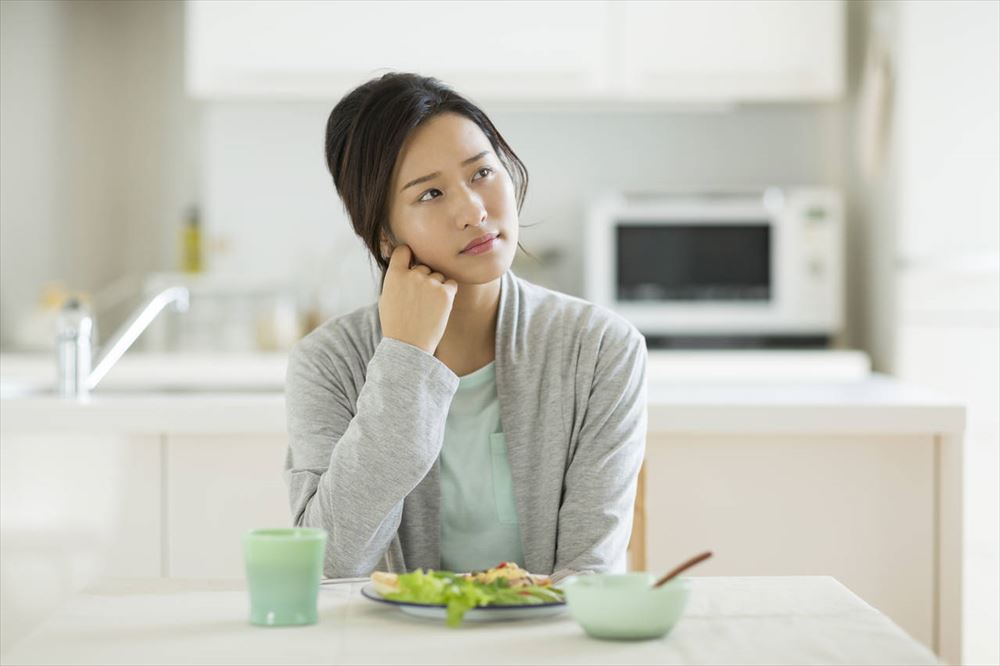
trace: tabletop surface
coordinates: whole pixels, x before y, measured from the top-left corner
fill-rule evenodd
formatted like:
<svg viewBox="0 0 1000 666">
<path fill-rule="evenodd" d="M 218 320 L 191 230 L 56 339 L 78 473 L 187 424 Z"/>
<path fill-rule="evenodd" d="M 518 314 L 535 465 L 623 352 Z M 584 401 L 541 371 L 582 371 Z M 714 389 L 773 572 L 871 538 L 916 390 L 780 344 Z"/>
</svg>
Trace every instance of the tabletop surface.
<svg viewBox="0 0 1000 666">
<path fill-rule="evenodd" d="M 77 595 L 0 658 L 3 664 L 341 664 L 345 663 L 442 664 L 495 663 L 572 664 L 939 664 L 934 654 L 832 577 L 691 577 L 691 595 L 685 615 L 669 635 L 661 639 L 634 642 L 602 641 L 589 638 L 568 614 L 550 618 L 490 623 L 466 623 L 452 630 L 439 621 L 417 618 L 361 597 L 362 582 L 324 583 L 319 596 L 319 623 L 311 626 L 275 628 L 250 626 L 247 621 L 248 599 L 243 581 L 196 581 L 171 579 L 103 580 Z"/>
</svg>

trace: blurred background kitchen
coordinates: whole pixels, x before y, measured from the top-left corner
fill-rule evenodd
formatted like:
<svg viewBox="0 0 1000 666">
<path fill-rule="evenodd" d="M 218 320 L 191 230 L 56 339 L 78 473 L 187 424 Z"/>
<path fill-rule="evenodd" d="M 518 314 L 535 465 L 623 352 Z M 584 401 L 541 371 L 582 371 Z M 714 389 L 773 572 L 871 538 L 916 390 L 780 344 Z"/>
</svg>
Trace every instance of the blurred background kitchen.
<svg viewBox="0 0 1000 666">
<path fill-rule="evenodd" d="M 136 381 L 163 390 L 194 380 L 226 390 L 280 391 L 287 348 L 319 323 L 376 299 L 375 272 L 351 228 L 325 167 L 322 146 L 326 116 L 342 94 L 367 79 L 395 68 L 439 77 L 481 105 L 528 167 L 531 182 L 521 217 L 521 242 L 536 258 L 519 254 L 514 272 L 540 284 L 616 307 L 639 324 L 654 350 L 674 350 L 686 364 L 663 369 L 745 383 L 775 375 L 819 381 L 872 371 L 949 395 L 968 408 L 964 438 L 964 661 L 997 663 L 998 584 L 1000 341 L 1000 4 L 993 2 L 497 2 L 319 3 L 25 1 L 0 2 L 0 358 L 9 396 L 53 382 L 56 321 L 70 298 L 94 317 L 98 350 L 147 301 L 167 287 L 186 286 L 191 307 L 160 311 L 107 378 L 109 390 Z M 658 247 L 703 251 L 719 238 L 698 232 L 740 223 L 746 234 L 730 237 L 746 264 L 703 274 L 624 275 L 613 270 Z M 30 459 L 15 450 L 7 433 L 4 465 Z M 5 494 L 4 521 L 16 519 L 14 494 Z M 804 352 L 790 361 L 760 354 L 786 349 Z M 4 484 L 25 489 L 34 482 L 10 473 Z"/>
</svg>

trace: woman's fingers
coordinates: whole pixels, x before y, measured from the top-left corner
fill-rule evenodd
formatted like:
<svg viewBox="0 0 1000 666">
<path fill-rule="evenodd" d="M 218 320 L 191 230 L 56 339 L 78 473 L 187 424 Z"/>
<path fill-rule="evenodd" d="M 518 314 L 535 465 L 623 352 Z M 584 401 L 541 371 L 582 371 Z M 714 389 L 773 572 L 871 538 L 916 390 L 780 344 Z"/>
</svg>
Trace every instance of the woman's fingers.
<svg viewBox="0 0 1000 666">
<path fill-rule="evenodd" d="M 428 353 L 433 354 L 440 342 L 447 324 L 457 289 L 457 284 L 425 265 L 418 263 L 410 269 L 405 262 L 412 257 L 412 261 L 419 261 L 406 246 L 400 246 L 394 252 L 383 284 L 379 302 L 379 317 L 384 337 L 396 339 L 418 347 Z"/>
<path fill-rule="evenodd" d="M 410 267 L 410 262 L 417 260 L 411 249 L 406 245 L 398 245 L 393 250 L 389 262 L 389 270 L 399 272 L 412 271 L 424 274 L 438 282 L 444 283 L 447 279 L 444 275 L 439 272 L 434 271 L 429 267 L 423 264 L 416 264 Z"/>
<path fill-rule="evenodd" d="M 407 245 L 399 245 L 394 248 L 390 257 L 388 269 L 398 272 L 408 270 L 412 254 L 412 252 Z"/>
</svg>

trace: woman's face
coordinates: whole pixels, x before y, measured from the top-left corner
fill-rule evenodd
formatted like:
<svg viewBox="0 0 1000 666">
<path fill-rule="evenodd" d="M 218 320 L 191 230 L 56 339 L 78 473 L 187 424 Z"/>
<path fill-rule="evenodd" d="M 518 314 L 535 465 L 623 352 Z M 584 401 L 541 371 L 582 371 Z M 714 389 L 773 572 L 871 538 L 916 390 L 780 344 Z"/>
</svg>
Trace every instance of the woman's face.
<svg viewBox="0 0 1000 666">
<path fill-rule="evenodd" d="M 445 113 L 433 117 L 413 131 L 402 147 L 393 172 L 389 222 L 396 243 L 408 245 L 414 254 L 414 262 L 423 264 L 460 284 L 482 284 L 498 279 L 510 266 L 517 248 L 518 218 L 512 180 L 494 152 L 488 139 L 474 122 L 459 114 Z M 490 251 L 476 254 L 463 251 L 469 243 L 487 234 L 498 234 Z M 390 253 L 394 245 L 390 242 L 383 248 Z"/>
</svg>

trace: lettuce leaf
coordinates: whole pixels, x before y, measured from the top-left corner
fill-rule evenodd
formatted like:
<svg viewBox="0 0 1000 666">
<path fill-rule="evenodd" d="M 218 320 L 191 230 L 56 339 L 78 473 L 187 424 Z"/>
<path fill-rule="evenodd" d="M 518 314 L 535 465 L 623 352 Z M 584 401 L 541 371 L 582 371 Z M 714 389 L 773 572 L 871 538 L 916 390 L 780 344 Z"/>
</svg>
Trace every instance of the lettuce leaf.
<svg viewBox="0 0 1000 666">
<path fill-rule="evenodd" d="M 459 626 L 466 612 L 474 607 L 496 605 L 532 605 L 564 601 L 562 590 L 537 586 L 510 588 L 507 579 L 500 578 L 490 583 L 477 583 L 450 572 L 419 569 L 413 572 L 399 575 L 399 591 L 384 595 L 387 599 L 412 603 L 447 605 L 447 624 L 450 628 Z"/>
</svg>

